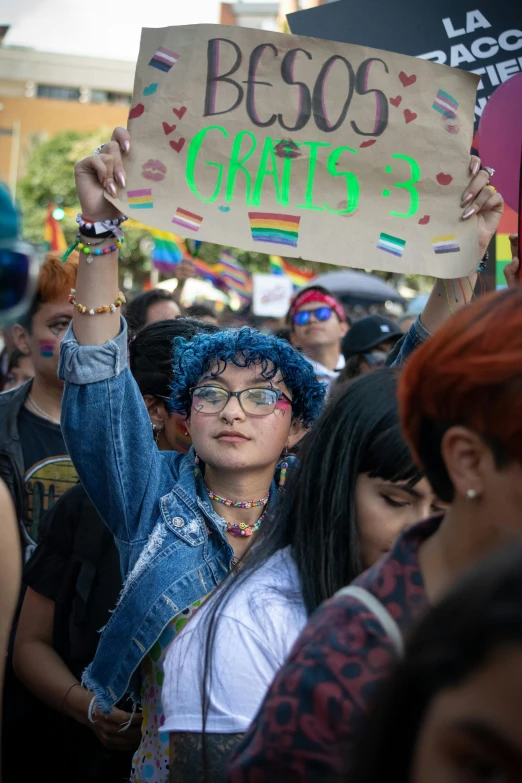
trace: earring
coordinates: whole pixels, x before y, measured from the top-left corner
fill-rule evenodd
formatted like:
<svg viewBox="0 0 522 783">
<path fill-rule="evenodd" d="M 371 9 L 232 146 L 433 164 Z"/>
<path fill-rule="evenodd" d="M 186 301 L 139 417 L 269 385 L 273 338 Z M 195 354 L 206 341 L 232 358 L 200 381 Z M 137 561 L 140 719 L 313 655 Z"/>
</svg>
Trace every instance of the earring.
<svg viewBox="0 0 522 783">
<path fill-rule="evenodd" d="M 475 499 L 478 495 L 477 490 L 471 488 L 467 490 L 466 494 L 468 499 L 471 500 Z"/>
<path fill-rule="evenodd" d="M 286 458 L 288 454 L 288 450 L 286 445 L 283 450 L 282 456 L 283 460 L 280 465 L 280 473 L 279 480 L 278 484 L 280 489 L 285 486 L 286 480 L 288 465 Z"/>
<path fill-rule="evenodd" d="M 160 432 L 162 431 L 164 427 L 163 423 L 158 423 L 160 424 L 152 424 L 152 429 L 154 436 L 154 440 L 157 446 L 157 444 Z"/>
</svg>

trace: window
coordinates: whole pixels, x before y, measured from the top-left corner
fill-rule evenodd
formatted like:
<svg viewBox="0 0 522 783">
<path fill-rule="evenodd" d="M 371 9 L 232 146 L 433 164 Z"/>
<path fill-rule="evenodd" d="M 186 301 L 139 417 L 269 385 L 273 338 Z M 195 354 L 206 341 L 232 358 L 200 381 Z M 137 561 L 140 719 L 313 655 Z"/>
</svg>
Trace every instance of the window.
<svg viewBox="0 0 522 783">
<path fill-rule="evenodd" d="M 93 103 L 104 103 L 124 105 L 130 105 L 132 96 L 130 94 L 114 92 L 97 89 L 92 89 L 90 100 Z"/>
<path fill-rule="evenodd" d="M 55 99 L 59 100 L 78 101 L 80 97 L 80 90 L 76 88 L 50 85 L 37 85 L 37 97 Z"/>
</svg>

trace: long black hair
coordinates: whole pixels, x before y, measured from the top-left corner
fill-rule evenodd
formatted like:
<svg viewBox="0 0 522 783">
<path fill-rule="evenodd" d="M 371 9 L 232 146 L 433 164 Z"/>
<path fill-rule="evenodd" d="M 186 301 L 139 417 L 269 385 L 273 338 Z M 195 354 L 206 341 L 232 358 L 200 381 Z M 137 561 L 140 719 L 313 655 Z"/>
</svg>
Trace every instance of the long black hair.
<svg viewBox="0 0 522 783">
<path fill-rule="evenodd" d="M 289 545 L 299 573 L 304 604 L 308 614 L 363 571 L 356 514 L 355 487 L 358 475 L 364 473 L 390 481 L 417 482 L 422 478 L 402 437 L 396 398 L 397 375 L 393 370 L 385 368 L 363 376 L 335 393 L 307 436 L 300 458 L 300 466 L 289 472 L 284 493 L 263 525 L 255 547 L 242 562 L 243 567 L 236 576 L 225 580 L 219 588 L 208 615 L 204 662 L 202 697 L 203 735 L 209 708 L 212 674 L 212 654 L 220 612 L 237 589 L 278 551 Z M 206 748 L 203 740 L 203 755 L 205 764 Z"/>
<path fill-rule="evenodd" d="M 146 325 L 129 341 L 129 363 L 131 372 L 138 385 L 142 395 L 147 394 L 162 397 L 169 397 L 171 393 L 170 388 L 172 382 L 173 370 L 174 342 L 175 338 L 180 337 L 190 340 L 197 334 L 202 332 L 211 334 L 219 331 L 218 326 L 192 318 L 181 317 L 173 320 L 163 320 Z"/>
<path fill-rule="evenodd" d="M 431 609 L 415 630 L 407 643 L 404 657 L 394 668 L 380 690 L 353 759 L 346 759 L 351 779 L 361 783 L 372 783 L 388 778 L 392 769 L 393 779 L 404 783 L 411 779 L 411 767 L 424 718 L 434 698 L 441 690 L 454 687 L 468 678 L 482 666 L 499 646 L 511 643 L 522 643 L 522 543 L 499 551 L 469 572 L 438 605 Z"/>
</svg>

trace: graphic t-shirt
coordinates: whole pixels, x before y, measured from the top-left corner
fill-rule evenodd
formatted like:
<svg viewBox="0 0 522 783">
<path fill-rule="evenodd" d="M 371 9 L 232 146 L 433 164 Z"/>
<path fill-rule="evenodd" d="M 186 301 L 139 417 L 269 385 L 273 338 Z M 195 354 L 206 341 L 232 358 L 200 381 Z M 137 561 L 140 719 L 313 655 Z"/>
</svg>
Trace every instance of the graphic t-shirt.
<svg viewBox="0 0 522 783">
<path fill-rule="evenodd" d="M 26 509 L 23 524 L 23 532 L 27 546 L 26 557 L 30 555 L 39 541 L 39 524 L 45 512 L 54 506 L 57 500 L 63 493 L 77 482 L 77 475 L 71 460 L 67 453 L 60 426 L 32 413 L 24 407 L 20 412 L 18 420 L 18 427 L 23 454 L 25 471 L 24 475 L 26 496 Z"/>
</svg>

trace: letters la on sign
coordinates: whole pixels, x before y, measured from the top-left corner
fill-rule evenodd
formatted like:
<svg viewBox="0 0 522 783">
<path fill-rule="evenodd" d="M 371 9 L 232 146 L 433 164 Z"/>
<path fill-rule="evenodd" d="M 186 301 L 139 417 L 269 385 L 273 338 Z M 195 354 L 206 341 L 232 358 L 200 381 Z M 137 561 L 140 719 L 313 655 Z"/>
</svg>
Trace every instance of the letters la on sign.
<svg viewBox="0 0 522 783">
<path fill-rule="evenodd" d="M 125 212 L 150 225 L 186 237 L 259 252 L 367 268 L 430 274 L 450 278 L 467 275 L 478 265 L 478 242 L 475 218 L 462 222 L 460 201 L 468 183 L 477 75 L 391 52 L 285 34 L 214 25 L 197 25 L 143 30 L 129 122 L 131 153 L 126 164 L 127 186 L 114 202 Z"/>
</svg>

